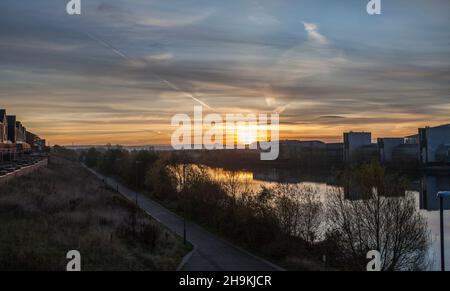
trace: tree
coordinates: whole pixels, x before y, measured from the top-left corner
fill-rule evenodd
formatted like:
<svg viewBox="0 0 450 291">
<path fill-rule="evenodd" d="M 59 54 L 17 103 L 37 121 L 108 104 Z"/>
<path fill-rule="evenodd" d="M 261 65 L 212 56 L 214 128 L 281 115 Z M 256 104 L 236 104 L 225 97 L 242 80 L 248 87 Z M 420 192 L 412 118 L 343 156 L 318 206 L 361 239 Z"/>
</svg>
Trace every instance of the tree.
<svg viewBox="0 0 450 291">
<path fill-rule="evenodd" d="M 177 182 L 175 178 L 169 170 L 168 166 L 164 160 L 160 159 L 154 162 L 152 167 L 148 171 L 145 180 L 145 185 L 148 190 L 152 192 L 155 196 L 161 199 L 173 198 L 177 192 L 176 185 Z"/>
<path fill-rule="evenodd" d="M 101 154 L 94 148 L 90 148 L 87 152 L 85 156 L 85 162 L 87 166 L 92 168 L 97 167 L 99 160 L 99 158 Z"/>
<path fill-rule="evenodd" d="M 277 184 L 272 190 L 274 199 L 275 211 L 281 227 L 284 232 L 289 235 L 299 237 L 308 243 L 311 244 L 315 242 L 319 235 L 323 208 L 320 199 L 320 195 L 317 189 L 303 185 L 297 184 L 289 184 Z"/>
<path fill-rule="evenodd" d="M 382 270 L 394 271 L 399 270 L 419 270 L 427 267 L 426 257 L 429 244 L 429 235 L 426 221 L 416 209 L 414 197 L 405 193 L 406 188 L 402 179 L 387 175 L 383 168 L 377 164 L 372 163 L 347 172 L 342 177 L 351 181 L 343 184 L 354 186 L 359 192 L 358 198 L 351 200 L 345 198 L 345 190 L 338 188 L 329 190 L 326 208 L 328 227 L 327 237 L 335 242 L 337 256 L 336 263 L 349 269 L 356 270 L 365 270 L 367 262 L 366 255 L 369 250 L 377 250 L 381 253 L 382 263 Z M 403 196 L 398 194 L 403 192 Z"/>
</svg>

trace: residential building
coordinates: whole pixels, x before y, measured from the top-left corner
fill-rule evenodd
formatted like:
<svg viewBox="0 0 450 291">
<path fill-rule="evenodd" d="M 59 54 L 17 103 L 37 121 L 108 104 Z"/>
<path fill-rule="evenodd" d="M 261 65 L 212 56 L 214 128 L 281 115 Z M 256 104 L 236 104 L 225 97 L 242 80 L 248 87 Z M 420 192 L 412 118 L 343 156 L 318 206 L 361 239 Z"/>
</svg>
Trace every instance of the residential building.
<svg viewBox="0 0 450 291">
<path fill-rule="evenodd" d="M 8 131 L 8 140 L 12 143 L 16 143 L 17 138 L 16 121 L 16 116 L 11 115 L 7 115 Z"/>
<path fill-rule="evenodd" d="M 39 140 L 40 140 L 38 136 L 33 133 L 26 131 L 26 143 L 28 143 L 32 148 L 36 148 L 38 146 Z"/>
<path fill-rule="evenodd" d="M 445 125 L 435 127 L 431 127 L 419 128 L 419 144 L 420 150 L 419 154 L 421 165 L 450 165 L 450 123 Z"/>
<path fill-rule="evenodd" d="M 44 139 L 39 138 L 39 140 L 37 144 L 38 146 L 41 150 L 45 148 L 46 146 L 46 140 Z"/>
<path fill-rule="evenodd" d="M 26 141 L 26 129 L 22 124 L 20 121 L 16 121 L 16 143 L 25 143 Z"/>
<path fill-rule="evenodd" d="M 0 143 L 7 143 L 8 139 L 8 134 L 7 136 L 8 130 L 8 126 L 7 119 L 6 110 L 2 109 L 0 109 Z"/>
</svg>

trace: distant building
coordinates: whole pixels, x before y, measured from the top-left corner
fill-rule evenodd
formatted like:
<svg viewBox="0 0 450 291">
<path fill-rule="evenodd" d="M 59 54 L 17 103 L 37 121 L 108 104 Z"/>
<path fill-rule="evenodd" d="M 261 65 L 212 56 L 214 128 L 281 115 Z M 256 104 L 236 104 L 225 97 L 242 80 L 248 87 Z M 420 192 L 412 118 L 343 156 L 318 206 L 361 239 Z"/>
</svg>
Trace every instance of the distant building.
<svg viewBox="0 0 450 291">
<path fill-rule="evenodd" d="M 450 191 L 450 177 L 443 175 L 434 176 L 430 175 L 425 175 L 422 179 L 420 185 L 420 196 L 419 203 L 420 209 L 431 211 L 439 210 L 440 206 L 439 198 L 437 196 L 438 191 Z M 444 199 L 444 209 L 449 210 L 450 208 L 450 199 Z"/>
<path fill-rule="evenodd" d="M 353 157 L 355 161 L 366 162 L 372 161 L 374 160 L 378 160 L 378 145 L 375 143 L 372 144 L 364 145 L 357 149 Z"/>
<path fill-rule="evenodd" d="M 296 140 L 284 140 L 279 142 L 279 160 L 287 160 L 295 158 L 299 156 L 301 147 L 300 145 L 300 141 Z"/>
<path fill-rule="evenodd" d="M 0 143 L 7 143 L 8 139 L 8 126 L 7 119 L 6 110 L 2 109 L 0 109 Z"/>
<path fill-rule="evenodd" d="M 342 161 L 344 149 L 344 144 L 342 143 L 328 143 L 325 145 L 326 151 L 326 155 L 328 160 L 335 163 L 341 163 Z"/>
<path fill-rule="evenodd" d="M 355 160 L 356 156 L 361 157 L 361 151 L 366 151 L 363 147 L 369 147 L 366 149 L 372 151 L 373 147 L 371 141 L 371 132 L 349 132 L 344 134 L 344 162 L 351 162 Z"/>
<path fill-rule="evenodd" d="M 419 143 L 419 135 L 417 134 L 413 135 L 407 136 L 404 138 L 404 143 L 407 144 L 414 144 L 418 145 Z"/>
<path fill-rule="evenodd" d="M 326 150 L 326 145 L 324 142 L 315 140 L 308 141 L 292 140 L 284 140 L 279 142 L 280 148 L 279 160 L 286 160 L 293 159 L 301 157 L 302 153 L 305 153 L 305 150 Z"/>
<path fill-rule="evenodd" d="M 419 128 L 419 143 L 420 151 L 419 153 L 421 165 L 450 165 L 450 124 L 435 127 L 431 127 Z"/>
<path fill-rule="evenodd" d="M 326 148 L 326 144 L 324 142 L 316 140 L 311 140 L 307 141 L 300 141 L 300 146 L 301 148 L 318 149 L 324 149 Z"/>
<path fill-rule="evenodd" d="M 29 153 L 34 149 L 40 151 L 44 149 L 46 145 L 46 142 L 38 136 L 30 132 L 28 132 L 26 127 L 19 121 L 17 119 L 15 115 L 7 115 L 6 110 L 4 109 L 0 109 L 0 163 L 6 160 L 10 161 L 15 159 L 17 155 Z"/>
<path fill-rule="evenodd" d="M 378 143 L 378 147 L 379 161 L 382 163 L 389 163 L 393 161 L 393 153 L 400 145 L 404 144 L 404 138 L 378 138 L 377 143 Z"/>
<path fill-rule="evenodd" d="M 8 133 L 8 140 L 12 143 L 16 143 L 17 138 L 16 133 L 17 133 L 16 128 L 16 116 L 10 115 L 8 117 L 7 115 Z"/>
<path fill-rule="evenodd" d="M 411 144 L 405 143 L 398 146 L 393 150 L 392 155 L 392 160 L 394 163 L 397 162 L 409 162 L 415 166 L 417 166 L 419 153 L 419 148 L 418 144 Z"/>
</svg>

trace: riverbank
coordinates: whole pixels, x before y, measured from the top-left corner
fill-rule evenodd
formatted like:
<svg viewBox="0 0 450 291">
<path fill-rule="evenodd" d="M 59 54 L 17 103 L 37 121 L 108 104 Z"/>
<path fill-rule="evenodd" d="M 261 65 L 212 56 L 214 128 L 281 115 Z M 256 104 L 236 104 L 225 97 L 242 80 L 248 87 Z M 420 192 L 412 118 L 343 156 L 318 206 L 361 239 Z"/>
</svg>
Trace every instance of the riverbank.
<svg viewBox="0 0 450 291">
<path fill-rule="evenodd" d="M 46 270 L 65 271 L 67 262 L 66 253 L 70 250 L 78 250 L 81 254 L 82 270 L 175 270 L 192 247 L 184 245 L 182 239 L 142 211 L 137 209 L 120 195 L 103 183 L 79 164 L 60 157 L 52 156 L 48 166 L 26 176 L 15 179 L 8 184 L 0 187 L 0 270 Z"/>
</svg>

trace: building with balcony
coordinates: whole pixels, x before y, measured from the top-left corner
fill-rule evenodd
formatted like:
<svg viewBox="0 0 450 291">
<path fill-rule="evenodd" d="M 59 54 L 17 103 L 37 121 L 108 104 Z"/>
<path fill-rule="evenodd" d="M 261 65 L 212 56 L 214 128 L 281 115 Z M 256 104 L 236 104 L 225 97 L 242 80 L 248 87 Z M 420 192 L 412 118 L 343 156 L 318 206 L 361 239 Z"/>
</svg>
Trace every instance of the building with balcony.
<svg viewBox="0 0 450 291">
<path fill-rule="evenodd" d="M 16 143 L 26 143 L 26 129 L 20 121 L 16 121 Z"/>
</svg>

